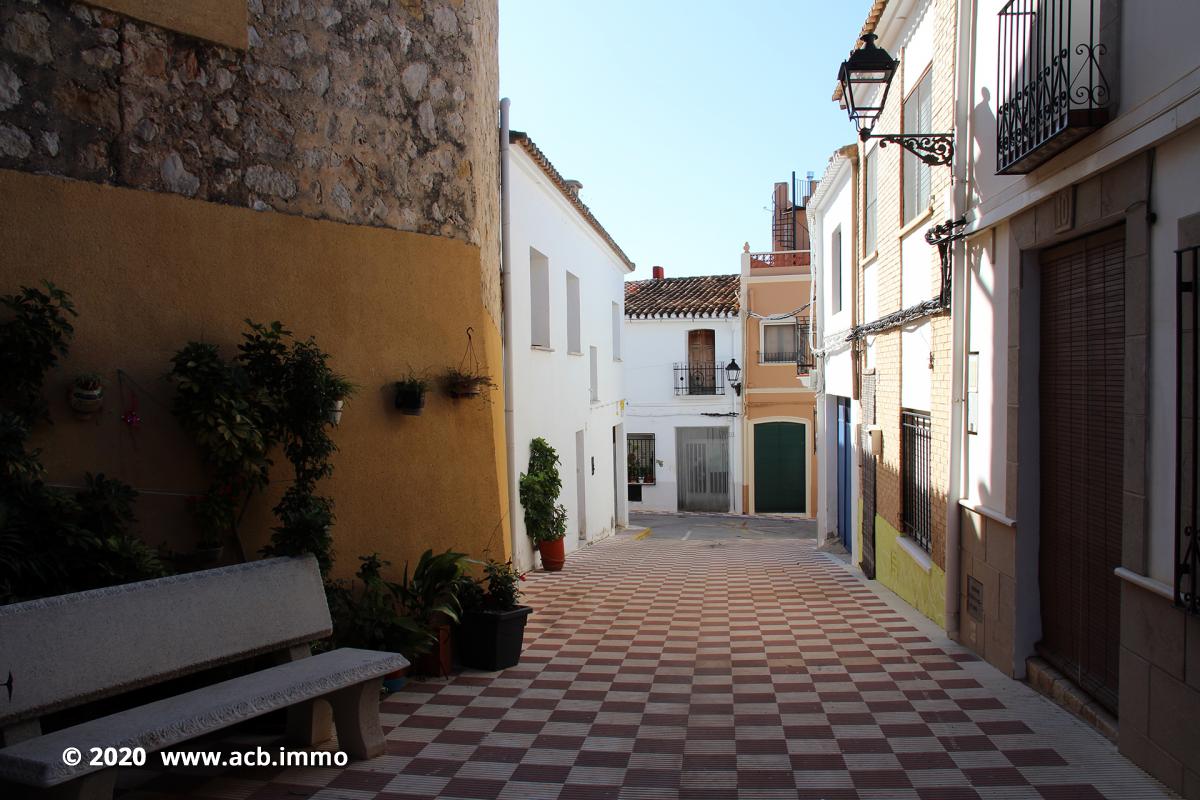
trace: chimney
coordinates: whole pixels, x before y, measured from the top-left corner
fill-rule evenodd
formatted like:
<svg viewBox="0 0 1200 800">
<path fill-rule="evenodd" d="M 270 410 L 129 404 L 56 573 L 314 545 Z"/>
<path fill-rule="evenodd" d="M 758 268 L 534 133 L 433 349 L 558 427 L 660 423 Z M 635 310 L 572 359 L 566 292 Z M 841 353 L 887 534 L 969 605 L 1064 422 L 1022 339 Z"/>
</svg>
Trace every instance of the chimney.
<svg viewBox="0 0 1200 800">
<path fill-rule="evenodd" d="M 664 272 L 664 268 L 661 266 L 653 266 L 652 271 L 654 280 L 663 280 L 665 276 Z"/>
<path fill-rule="evenodd" d="M 574 179 L 566 179 L 565 183 L 568 189 L 576 196 L 578 196 L 583 187 L 582 182 Z"/>
</svg>

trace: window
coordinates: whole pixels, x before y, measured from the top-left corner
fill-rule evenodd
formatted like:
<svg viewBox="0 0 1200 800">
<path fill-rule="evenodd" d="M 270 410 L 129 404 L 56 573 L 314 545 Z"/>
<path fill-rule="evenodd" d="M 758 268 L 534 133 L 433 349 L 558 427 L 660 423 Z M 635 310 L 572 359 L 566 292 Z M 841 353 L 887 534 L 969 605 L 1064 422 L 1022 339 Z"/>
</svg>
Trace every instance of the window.
<svg viewBox="0 0 1200 800">
<path fill-rule="evenodd" d="M 869 256 L 876 251 L 877 166 L 878 148 L 874 148 L 867 155 L 864 162 L 864 233 L 863 252 Z"/>
<path fill-rule="evenodd" d="M 902 169 L 903 197 L 903 218 L 905 225 L 926 211 L 930 205 L 930 166 L 908 150 L 903 150 Z M 906 100 L 903 107 L 903 126 L 905 134 L 930 133 L 932 126 L 931 73 L 927 71 Z"/>
<path fill-rule="evenodd" d="M 782 323 L 767 323 L 762 326 L 763 339 L 759 362 L 767 364 L 776 363 L 796 363 L 798 348 L 797 326 L 795 322 L 784 322 Z"/>
<path fill-rule="evenodd" d="M 654 434 L 628 434 L 627 441 L 628 484 L 656 484 L 655 438 Z"/>
<path fill-rule="evenodd" d="M 621 308 L 619 303 L 613 301 L 611 314 L 612 318 L 612 347 L 613 359 L 618 362 L 621 358 L 621 334 L 623 322 Z"/>
<path fill-rule="evenodd" d="M 723 394 L 723 381 L 721 392 L 717 391 L 719 381 L 715 353 L 715 329 L 697 329 L 688 331 L 687 337 L 688 351 L 686 394 L 693 395 L 706 395 Z"/>
<path fill-rule="evenodd" d="M 978 382 L 979 374 L 979 352 L 969 352 L 967 360 L 967 375 L 966 384 L 967 406 L 967 434 L 978 434 L 979 390 Z"/>
<path fill-rule="evenodd" d="M 547 257 L 530 248 L 530 279 L 531 347 L 550 347 L 550 307 L 549 262 Z"/>
<path fill-rule="evenodd" d="M 567 309 L 567 324 L 568 352 L 574 354 L 581 354 L 580 285 L 578 277 L 568 271 L 566 275 Z"/>
<path fill-rule="evenodd" d="M 840 225 L 833 232 L 831 237 L 830 264 L 832 303 L 832 314 L 840 313 L 843 307 L 842 290 L 843 275 L 842 258 L 842 237 Z"/>
<path fill-rule="evenodd" d="M 592 402 L 599 402 L 598 379 L 598 350 L 596 346 L 590 346 L 589 350 L 590 362 L 590 393 Z"/>
<path fill-rule="evenodd" d="M 931 421 L 928 413 L 904 411 L 902 415 L 902 513 L 903 533 L 914 540 L 927 553 L 931 548 L 932 511 L 931 504 Z"/>
</svg>

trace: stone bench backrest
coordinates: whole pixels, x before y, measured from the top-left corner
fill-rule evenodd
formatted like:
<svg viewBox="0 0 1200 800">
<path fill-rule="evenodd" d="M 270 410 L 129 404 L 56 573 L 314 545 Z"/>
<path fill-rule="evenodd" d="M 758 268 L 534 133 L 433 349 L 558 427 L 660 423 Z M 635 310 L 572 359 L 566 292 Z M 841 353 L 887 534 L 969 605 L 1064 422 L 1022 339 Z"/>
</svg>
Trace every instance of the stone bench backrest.
<svg viewBox="0 0 1200 800">
<path fill-rule="evenodd" d="M 278 558 L 26 602 L 0 607 L 0 729 L 46 713 L 260 654 L 327 637 L 332 628 L 323 585 L 314 557 Z"/>
</svg>

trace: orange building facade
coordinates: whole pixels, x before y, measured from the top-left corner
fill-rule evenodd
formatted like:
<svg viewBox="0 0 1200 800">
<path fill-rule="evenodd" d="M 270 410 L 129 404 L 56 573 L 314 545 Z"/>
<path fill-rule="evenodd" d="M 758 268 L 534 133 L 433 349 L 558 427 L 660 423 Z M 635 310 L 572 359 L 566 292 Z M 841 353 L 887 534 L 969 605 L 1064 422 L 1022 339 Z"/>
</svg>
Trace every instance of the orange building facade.
<svg viewBox="0 0 1200 800">
<path fill-rule="evenodd" d="M 810 179 L 793 184 L 790 197 L 788 183 L 775 184 L 771 252 L 751 253 L 747 244 L 741 258 L 741 304 L 744 328 L 743 433 L 743 463 L 742 508 L 749 514 L 776 513 L 815 518 L 816 455 L 815 398 L 812 375 L 810 248 L 803 205 L 815 185 Z"/>
</svg>

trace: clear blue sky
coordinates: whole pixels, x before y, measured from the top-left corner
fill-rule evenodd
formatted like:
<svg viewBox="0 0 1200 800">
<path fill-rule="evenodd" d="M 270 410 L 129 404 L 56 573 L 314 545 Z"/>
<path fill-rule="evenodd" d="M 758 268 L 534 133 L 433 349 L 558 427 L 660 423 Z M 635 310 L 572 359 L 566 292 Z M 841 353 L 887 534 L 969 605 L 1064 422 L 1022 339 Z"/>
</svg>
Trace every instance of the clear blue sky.
<svg viewBox="0 0 1200 800">
<path fill-rule="evenodd" d="M 840 63 L 847 57 L 870 7 L 870 0 L 747 0 L 743 3 L 678 0 L 500 0 L 500 93 L 512 100 L 511 127 L 528 133 L 565 177 L 583 181 L 582 199 L 638 267 L 631 279 L 649 278 L 651 265 L 662 264 L 670 276 L 737 272 L 743 241 L 754 250 L 769 249 L 772 184 L 812 170 L 819 179 L 833 150 L 855 140 L 855 128 L 831 97 Z"/>
</svg>

